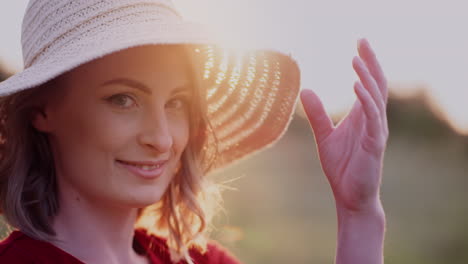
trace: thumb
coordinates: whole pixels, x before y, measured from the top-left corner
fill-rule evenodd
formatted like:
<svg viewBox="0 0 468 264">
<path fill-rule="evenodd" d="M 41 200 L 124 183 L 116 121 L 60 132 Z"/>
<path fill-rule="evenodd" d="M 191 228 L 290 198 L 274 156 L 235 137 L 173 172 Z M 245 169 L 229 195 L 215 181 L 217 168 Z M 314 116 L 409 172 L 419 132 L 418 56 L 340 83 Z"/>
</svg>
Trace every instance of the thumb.
<svg viewBox="0 0 468 264">
<path fill-rule="evenodd" d="M 321 142 L 324 139 L 334 130 L 334 126 L 332 121 L 327 114 L 320 99 L 312 90 L 308 89 L 303 89 L 300 95 L 301 101 L 310 124 L 314 132 L 317 143 Z"/>
</svg>

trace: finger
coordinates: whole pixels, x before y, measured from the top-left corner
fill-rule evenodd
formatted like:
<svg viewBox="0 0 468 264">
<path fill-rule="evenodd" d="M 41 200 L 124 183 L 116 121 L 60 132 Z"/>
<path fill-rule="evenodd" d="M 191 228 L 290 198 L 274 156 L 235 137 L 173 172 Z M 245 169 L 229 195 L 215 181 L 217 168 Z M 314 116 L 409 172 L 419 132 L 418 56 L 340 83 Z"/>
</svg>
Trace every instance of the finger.
<svg viewBox="0 0 468 264">
<path fill-rule="evenodd" d="M 333 123 L 327 114 L 320 99 L 312 90 L 308 89 L 302 90 L 300 95 L 301 101 L 310 124 L 314 132 L 317 142 L 321 142 L 330 135 L 333 130 Z"/>
<path fill-rule="evenodd" d="M 372 49 L 368 40 L 364 38 L 358 41 L 358 50 L 359 54 L 363 59 L 370 73 L 371 73 L 378 84 L 383 100 L 384 105 L 383 108 L 383 113 L 382 120 L 385 131 L 388 131 L 388 127 L 386 113 L 386 108 L 388 100 L 388 86 L 387 81 L 381 66 L 379 63 L 374 51 Z"/>
<path fill-rule="evenodd" d="M 368 69 L 364 63 L 361 58 L 357 56 L 353 58 L 352 64 L 354 69 L 358 75 L 365 88 L 369 93 L 373 99 L 378 108 L 380 114 L 383 114 L 385 110 L 385 105 L 384 100 L 380 92 L 377 84 L 375 80 L 370 73 Z"/>
<path fill-rule="evenodd" d="M 379 87 L 381 93 L 383 97 L 385 104 L 387 103 L 388 95 L 388 90 L 387 81 L 381 66 L 374 52 L 371 47 L 369 42 L 365 38 L 358 41 L 358 53 L 363 59 L 373 77 L 376 81 Z"/>
<path fill-rule="evenodd" d="M 356 81 L 354 85 L 354 89 L 358 98 L 362 105 L 366 116 L 366 128 L 370 137 L 374 138 L 378 138 L 380 131 L 380 115 L 378 111 L 377 107 L 374 101 L 369 93 L 363 86 L 360 81 Z"/>
</svg>

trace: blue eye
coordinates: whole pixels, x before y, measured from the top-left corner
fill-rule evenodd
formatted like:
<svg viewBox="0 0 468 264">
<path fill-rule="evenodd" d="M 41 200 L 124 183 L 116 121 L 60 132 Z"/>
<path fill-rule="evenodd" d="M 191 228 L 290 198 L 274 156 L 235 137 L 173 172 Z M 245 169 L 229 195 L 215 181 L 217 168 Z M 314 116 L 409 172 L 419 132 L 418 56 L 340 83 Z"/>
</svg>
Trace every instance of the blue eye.
<svg viewBox="0 0 468 264">
<path fill-rule="evenodd" d="M 132 100 L 134 105 L 134 99 L 130 96 L 126 94 L 116 94 L 118 95 L 114 95 L 106 99 L 121 108 L 130 108 L 132 105 Z"/>
</svg>

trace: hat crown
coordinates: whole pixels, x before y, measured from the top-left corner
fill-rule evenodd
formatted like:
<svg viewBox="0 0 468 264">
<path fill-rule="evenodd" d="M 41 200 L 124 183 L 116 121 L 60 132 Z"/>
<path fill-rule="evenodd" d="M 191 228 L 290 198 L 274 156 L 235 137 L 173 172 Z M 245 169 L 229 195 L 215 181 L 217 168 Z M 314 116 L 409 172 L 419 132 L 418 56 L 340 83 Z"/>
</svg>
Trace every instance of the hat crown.
<svg viewBox="0 0 468 264">
<path fill-rule="evenodd" d="M 117 19 L 112 19 L 111 15 L 106 19 L 99 19 L 109 13 L 115 14 L 119 12 L 130 19 L 136 19 L 140 13 L 144 12 L 146 16 L 156 17 L 163 22 L 169 21 L 180 20 L 181 16 L 176 10 L 172 0 L 65 0 L 30 0 L 27 7 L 23 18 L 21 39 L 24 68 L 29 68 L 43 53 L 51 51 L 49 48 L 62 36 L 71 32 L 72 30 L 77 31 L 73 34 L 82 34 L 86 38 L 86 32 L 89 28 L 88 22 L 92 20 L 100 20 L 92 24 L 93 27 L 102 27 L 103 29 L 113 23 L 118 23 Z"/>
</svg>

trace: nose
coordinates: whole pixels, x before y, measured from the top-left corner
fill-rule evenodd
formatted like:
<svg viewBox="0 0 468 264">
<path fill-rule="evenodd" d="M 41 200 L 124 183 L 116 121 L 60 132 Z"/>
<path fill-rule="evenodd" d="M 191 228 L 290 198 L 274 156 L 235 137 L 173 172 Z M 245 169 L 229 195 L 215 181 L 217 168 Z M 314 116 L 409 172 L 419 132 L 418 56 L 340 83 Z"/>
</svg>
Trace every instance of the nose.
<svg viewBox="0 0 468 264">
<path fill-rule="evenodd" d="M 147 115 L 148 117 L 143 120 L 142 128 L 139 138 L 140 143 L 144 146 L 149 147 L 158 151 L 162 153 L 166 153 L 170 151 L 173 143 L 173 138 L 171 134 L 170 127 L 166 114 L 164 110 L 162 110 L 155 114 Z"/>
</svg>

